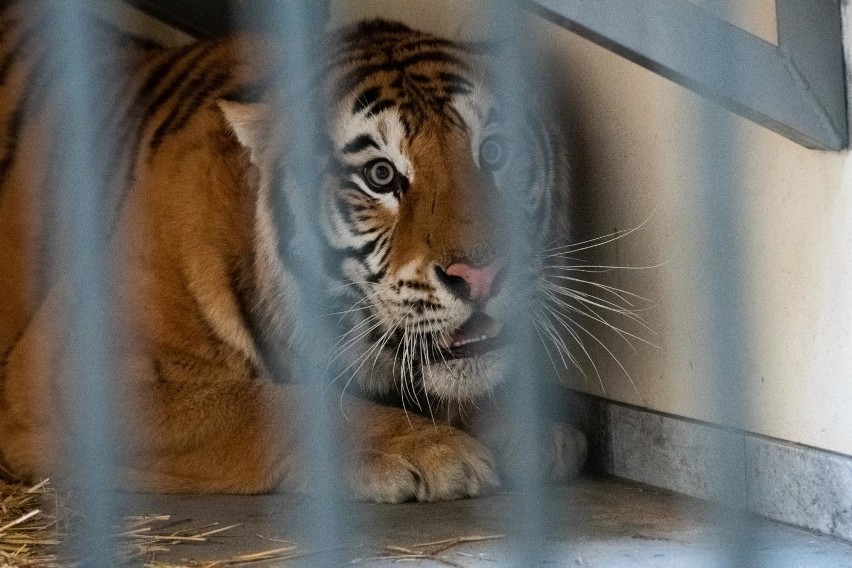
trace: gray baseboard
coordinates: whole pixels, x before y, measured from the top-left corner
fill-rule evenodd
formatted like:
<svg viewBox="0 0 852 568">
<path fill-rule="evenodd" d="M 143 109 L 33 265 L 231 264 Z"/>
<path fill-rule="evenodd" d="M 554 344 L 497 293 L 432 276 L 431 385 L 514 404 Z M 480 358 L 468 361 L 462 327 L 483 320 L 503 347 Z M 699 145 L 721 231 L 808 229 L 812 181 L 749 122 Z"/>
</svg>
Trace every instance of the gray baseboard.
<svg viewBox="0 0 852 568">
<path fill-rule="evenodd" d="M 590 460 L 593 469 L 627 479 L 704 499 L 717 500 L 721 472 L 729 471 L 720 464 L 720 446 L 733 450 L 737 472 L 742 477 L 725 487 L 740 486 L 744 495 L 733 496 L 739 502 L 747 503 L 749 510 L 765 517 L 852 542 L 852 457 L 740 431 L 731 431 L 710 424 L 633 407 L 593 397 L 582 397 L 587 399 L 579 420 L 592 433 Z"/>
</svg>

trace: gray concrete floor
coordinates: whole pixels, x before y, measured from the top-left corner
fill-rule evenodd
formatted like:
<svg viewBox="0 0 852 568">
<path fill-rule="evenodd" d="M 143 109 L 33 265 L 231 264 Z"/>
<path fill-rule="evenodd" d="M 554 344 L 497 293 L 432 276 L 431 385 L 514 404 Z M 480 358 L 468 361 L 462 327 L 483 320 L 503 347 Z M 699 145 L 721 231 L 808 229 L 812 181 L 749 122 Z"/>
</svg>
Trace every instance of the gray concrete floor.
<svg viewBox="0 0 852 568">
<path fill-rule="evenodd" d="M 682 568 L 731 566 L 730 561 L 723 556 L 718 519 L 712 509 L 700 501 L 609 478 L 584 478 L 570 485 L 548 489 L 547 500 L 550 511 L 543 565 L 606 568 L 639 567 Z M 341 516 L 350 533 L 342 543 L 334 563 L 384 567 L 427 566 L 497 567 L 511 564 L 511 540 L 504 538 L 459 544 L 435 554 L 439 560 L 416 560 L 396 548 L 417 552 L 435 550 L 441 546 L 420 547 L 416 545 L 458 537 L 502 535 L 512 514 L 512 495 L 502 494 L 483 498 L 431 504 L 404 504 L 398 505 L 346 504 Z M 213 537 L 211 542 L 171 546 L 169 552 L 156 555 L 156 560 L 180 565 L 233 558 L 238 555 L 277 548 L 302 541 L 298 521 L 307 502 L 305 498 L 285 495 L 257 496 L 158 496 L 134 495 L 126 505 L 128 514 L 170 514 L 174 520 L 192 519 L 179 527 L 217 522 L 222 526 L 240 522 L 240 526 Z M 755 557 L 746 564 L 750 567 L 785 568 L 852 568 L 852 545 L 772 522 L 752 517 L 747 522 Z M 324 555 L 317 554 L 293 560 L 255 563 L 251 566 L 304 566 Z M 374 559 L 387 554 L 397 554 L 397 559 Z"/>
</svg>

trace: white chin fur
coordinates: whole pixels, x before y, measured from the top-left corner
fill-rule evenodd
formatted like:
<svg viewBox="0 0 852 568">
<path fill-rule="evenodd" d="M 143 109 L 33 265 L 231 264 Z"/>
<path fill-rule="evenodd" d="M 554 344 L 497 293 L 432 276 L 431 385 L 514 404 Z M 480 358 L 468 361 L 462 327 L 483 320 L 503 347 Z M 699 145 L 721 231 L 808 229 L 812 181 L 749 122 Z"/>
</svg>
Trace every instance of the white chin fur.
<svg viewBox="0 0 852 568">
<path fill-rule="evenodd" d="M 467 401 L 479 398 L 494 390 L 500 383 L 504 381 L 508 373 L 508 349 L 499 349 L 473 358 L 457 359 L 444 362 L 440 360 L 423 367 L 423 386 L 429 394 L 448 401 Z"/>
</svg>

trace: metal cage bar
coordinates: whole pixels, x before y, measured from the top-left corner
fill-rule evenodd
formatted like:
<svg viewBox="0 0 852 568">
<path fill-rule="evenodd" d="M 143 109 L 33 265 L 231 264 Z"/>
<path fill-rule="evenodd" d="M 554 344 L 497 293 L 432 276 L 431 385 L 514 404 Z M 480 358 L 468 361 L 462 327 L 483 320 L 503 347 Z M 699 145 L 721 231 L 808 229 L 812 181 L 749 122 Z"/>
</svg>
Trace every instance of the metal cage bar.
<svg viewBox="0 0 852 568">
<path fill-rule="evenodd" d="M 543 481 L 544 477 L 542 446 L 533 442 L 550 434 L 546 428 L 543 409 L 543 387 L 546 374 L 537 348 L 536 333 L 532 314 L 528 311 L 512 320 L 509 332 L 511 338 L 509 372 L 505 386 L 510 404 L 506 410 L 511 432 L 518 438 L 517 451 L 510 462 L 503 465 L 508 473 L 511 517 L 507 519 L 507 533 L 510 537 L 509 557 L 515 566 L 539 566 L 547 557 L 546 543 L 547 511 L 545 504 Z M 498 0 L 493 3 L 494 36 L 500 44 L 492 55 L 493 86 L 507 137 L 512 140 L 522 140 L 523 122 L 527 119 L 530 72 L 530 62 L 534 57 L 524 40 L 524 14 L 515 0 Z M 526 209 L 524 185 L 510 182 L 501 194 L 501 226 L 510 235 L 506 281 L 522 283 L 526 267 L 533 265 L 537 253 L 536 244 L 531 238 L 535 231 L 523 214 Z"/>
<path fill-rule="evenodd" d="M 334 350 L 333 332 L 328 323 L 328 311 L 323 292 L 328 286 L 324 271 L 327 256 L 318 227 L 311 220 L 321 208 L 323 178 L 316 166 L 322 128 L 313 70 L 323 44 L 320 40 L 327 15 L 327 3 L 308 0 L 271 3 L 264 9 L 264 25 L 277 43 L 281 53 L 273 55 L 273 113 L 280 121 L 273 135 L 284 149 L 285 179 L 280 187 L 270 187 L 270 205 L 279 237 L 278 258 L 287 259 L 287 271 L 292 270 L 295 299 L 292 303 L 296 328 L 301 336 L 291 357 L 295 356 L 296 364 L 290 366 L 298 376 L 286 378 L 303 387 L 304 397 L 300 399 L 301 430 L 299 434 L 310 488 L 301 528 L 302 539 L 308 549 L 319 553 L 309 560 L 314 566 L 339 566 L 345 562 L 340 546 L 348 527 L 343 523 L 343 497 L 346 489 L 343 484 L 340 410 L 328 394 L 331 379 L 327 359 Z M 257 14 L 246 14 L 237 17 L 256 18 Z M 282 241 L 285 234 L 290 235 L 291 242 Z"/>
<path fill-rule="evenodd" d="M 104 75 L 96 66 L 97 55 L 105 46 L 95 42 L 82 0 L 49 3 L 48 19 L 51 64 L 56 66 L 56 90 L 61 94 L 58 132 L 51 171 L 55 201 L 51 204 L 57 222 L 51 244 L 58 260 L 52 271 L 65 304 L 59 337 L 68 362 L 58 378 L 62 409 L 70 419 L 69 441 L 65 457 L 67 480 L 76 503 L 79 521 L 71 527 L 76 537 L 67 553 L 77 559 L 82 566 L 105 567 L 113 564 L 113 541 L 116 499 L 111 485 L 110 462 L 114 453 L 112 383 L 113 362 L 110 357 L 112 343 L 110 270 L 106 245 L 106 219 L 100 208 L 104 193 L 104 167 L 98 156 L 95 123 Z"/>
<path fill-rule="evenodd" d="M 746 331 L 748 312 L 741 300 L 747 284 L 743 267 L 746 257 L 741 199 L 743 195 L 739 156 L 743 150 L 738 141 L 738 132 L 730 114 L 725 109 L 711 103 L 700 105 L 696 118 L 695 145 L 695 210 L 701 231 L 706 270 L 697 274 L 695 285 L 705 293 L 704 316 L 709 368 L 715 382 L 715 400 L 708 401 L 720 425 L 741 430 L 747 423 L 749 409 L 744 396 L 749 336 Z M 719 530 L 720 559 L 724 565 L 739 568 L 761 566 L 753 522 L 748 515 L 740 447 L 733 438 L 722 437 L 716 447 L 721 468 L 714 482 L 715 508 Z M 720 72 L 716 88 L 736 99 L 747 98 L 752 89 L 748 69 L 737 64 L 747 55 L 748 46 L 733 40 L 725 27 L 712 27 L 705 39 L 707 48 L 714 55 L 713 64 Z M 648 29 L 658 29 L 659 24 L 656 13 L 649 11 Z"/>
</svg>

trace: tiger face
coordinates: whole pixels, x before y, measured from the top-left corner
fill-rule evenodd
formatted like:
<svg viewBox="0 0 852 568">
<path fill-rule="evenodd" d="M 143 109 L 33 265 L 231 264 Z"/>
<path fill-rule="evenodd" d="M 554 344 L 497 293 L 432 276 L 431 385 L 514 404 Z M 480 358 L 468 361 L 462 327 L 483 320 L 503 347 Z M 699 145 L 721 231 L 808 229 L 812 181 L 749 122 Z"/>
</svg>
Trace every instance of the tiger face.
<svg viewBox="0 0 852 568">
<path fill-rule="evenodd" d="M 419 393 L 445 401 L 470 401 L 492 390 L 507 375 L 507 326 L 535 301 L 537 258 L 512 259 L 506 215 L 533 229 L 532 241 L 543 244 L 550 238 L 556 190 L 560 186 L 563 164 L 554 151 L 555 135 L 528 109 L 506 109 L 491 88 L 486 56 L 473 49 L 395 24 L 376 20 L 339 34 L 323 89 L 327 102 L 325 132 L 330 142 L 322 173 L 323 195 L 320 228 L 332 258 L 330 294 L 335 300 L 333 313 L 344 314 L 335 360 L 337 378 L 373 394 L 395 393 L 417 405 Z M 509 131 L 506 113 L 523 114 L 528 120 Z M 508 204 L 520 205 L 519 211 L 507 211 Z"/>
<path fill-rule="evenodd" d="M 334 92 L 347 92 L 334 106 L 328 132 L 334 145 L 326 178 L 325 231 L 330 245 L 343 254 L 339 269 L 353 319 L 352 334 L 367 332 L 353 356 L 367 371 L 356 374 L 362 386 L 381 393 L 393 389 L 416 396 L 419 391 L 446 400 L 473 399 L 493 389 L 507 374 L 506 326 L 534 301 L 536 259 L 512 259 L 505 219 L 507 203 L 522 203 L 522 224 L 537 228 L 533 240 L 543 243 L 548 235 L 556 178 L 551 133 L 532 116 L 523 127 L 510 133 L 504 117 L 507 111 L 524 113 L 524 109 L 503 109 L 490 86 L 487 66 L 482 56 L 464 47 L 387 23 L 372 23 L 373 42 L 363 42 L 364 25 L 357 36 L 357 64 L 344 64 L 337 74 L 349 83 L 333 84 Z"/>
</svg>

